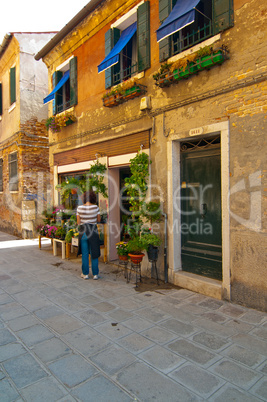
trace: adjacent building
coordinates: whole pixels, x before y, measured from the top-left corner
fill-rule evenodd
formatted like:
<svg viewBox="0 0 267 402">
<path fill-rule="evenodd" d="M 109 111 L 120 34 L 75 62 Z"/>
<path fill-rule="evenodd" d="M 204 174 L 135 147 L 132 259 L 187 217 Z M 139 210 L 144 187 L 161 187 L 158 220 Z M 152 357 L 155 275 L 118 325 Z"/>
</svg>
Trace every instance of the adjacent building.
<svg viewBox="0 0 267 402">
<path fill-rule="evenodd" d="M 115 244 L 120 238 L 124 220 L 122 210 L 124 205 L 123 184 L 129 172 L 130 159 L 141 149 L 148 153 L 152 162 L 149 187 L 150 197 L 160 201 L 165 215 L 158 229 L 167 243 L 165 257 L 162 246 L 157 268 L 162 279 L 168 275 L 168 282 L 214 297 L 226 299 L 260 309 L 266 309 L 266 235 L 266 145 L 266 77 L 267 73 L 266 52 L 266 9 L 264 0 L 203 0 L 177 1 L 165 0 L 135 1 L 92 0 L 72 20 L 39 51 L 35 58 L 44 60 L 49 72 L 49 89 L 43 102 L 49 103 L 51 120 L 49 164 L 54 186 L 69 177 L 78 177 L 86 172 L 96 158 L 106 163 L 108 169 L 107 182 L 109 190 L 108 208 L 108 254 L 110 262 L 117 258 Z M 141 266 L 145 273 L 151 275 L 151 267 L 148 261 Z M 62 124 L 59 130 L 52 124 L 63 120 L 73 124 Z M 54 191 L 53 202 L 58 203 L 58 192 Z"/>
<path fill-rule="evenodd" d="M 15 235 L 26 237 L 34 235 L 37 220 L 46 204 L 47 182 L 49 182 L 49 167 L 48 158 L 49 152 L 48 135 L 45 124 L 48 114 L 47 106 L 43 105 L 43 98 L 47 92 L 47 70 L 43 63 L 37 62 L 33 57 L 56 33 L 11 33 L 6 35 L 0 47 L 0 229 Z"/>
</svg>

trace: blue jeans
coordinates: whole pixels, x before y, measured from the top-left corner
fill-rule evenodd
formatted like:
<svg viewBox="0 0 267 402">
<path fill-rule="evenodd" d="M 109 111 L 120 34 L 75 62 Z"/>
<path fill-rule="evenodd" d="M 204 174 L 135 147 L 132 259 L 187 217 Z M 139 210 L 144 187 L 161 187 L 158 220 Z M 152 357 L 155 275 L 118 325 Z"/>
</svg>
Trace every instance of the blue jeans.
<svg viewBox="0 0 267 402">
<path fill-rule="evenodd" d="M 89 273 L 89 254 L 91 254 L 92 273 L 95 277 L 96 274 L 97 276 L 99 272 L 98 265 L 98 258 L 92 259 L 92 255 L 90 246 L 88 244 L 87 237 L 85 233 L 84 233 L 81 239 L 82 262 L 82 272 L 84 275 L 88 275 Z"/>
</svg>

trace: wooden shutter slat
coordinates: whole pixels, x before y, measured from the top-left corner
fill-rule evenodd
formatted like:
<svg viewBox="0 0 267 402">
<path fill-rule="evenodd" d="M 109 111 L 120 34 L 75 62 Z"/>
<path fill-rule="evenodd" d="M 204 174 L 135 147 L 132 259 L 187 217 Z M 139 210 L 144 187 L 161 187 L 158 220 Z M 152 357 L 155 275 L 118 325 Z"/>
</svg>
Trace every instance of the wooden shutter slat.
<svg viewBox="0 0 267 402">
<path fill-rule="evenodd" d="M 144 70 L 150 67 L 150 5 L 149 0 L 139 6 L 137 12 L 137 35 L 138 57 L 138 68 L 139 72 Z"/>
<path fill-rule="evenodd" d="M 73 106 L 77 104 L 77 57 L 75 57 L 71 59 L 69 64 L 70 68 L 70 106 Z"/>
<path fill-rule="evenodd" d="M 216 34 L 234 25 L 233 1 L 234 0 L 213 0 L 213 34 Z"/>
</svg>

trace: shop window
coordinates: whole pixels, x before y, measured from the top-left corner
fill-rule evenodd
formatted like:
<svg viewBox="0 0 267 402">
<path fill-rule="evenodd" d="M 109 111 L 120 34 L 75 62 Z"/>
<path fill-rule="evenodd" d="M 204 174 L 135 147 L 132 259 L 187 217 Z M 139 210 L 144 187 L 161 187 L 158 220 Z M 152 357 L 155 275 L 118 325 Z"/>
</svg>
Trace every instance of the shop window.
<svg viewBox="0 0 267 402">
<path fill-rule="evenodd" d="M 0 192 L 3 192 L 3 160 L 4 159 L 0 158 Z"/>
<path fill-rule="evenodd" d="M 157 31 L 157 39 L 159 43 L 159 48 L 160 62 L 183 51 L 201 42 L 233 25 L 233 0 L 190 0 L 186 2 L 182 0 L 159 0 L 159 12 L 160 26 Z"/>
<path fill-rule="evenodd" d="M 18 167 L 17 152 L 15 152 L 11 154 L 10 153 L 8 158 L 9 166 L 9 190 L 12 191 L 18 191 Z"/>
<path fill-rule="evenodd" d="M 98 67 L 98 73 L 105 71 L 105 87 L 108 88 L 121 82 L 150 67 L 150 12 L 149 3 L 148 1 L 137 6 L 121 19 L 116 22 L 105 34 L 105 58 Z"/>
<path fill-rule="evenodd" d="M 12 67 L 10 70 L 10 105 L 11 105 L 16 102 L 16 67 Z"/>
</svg>

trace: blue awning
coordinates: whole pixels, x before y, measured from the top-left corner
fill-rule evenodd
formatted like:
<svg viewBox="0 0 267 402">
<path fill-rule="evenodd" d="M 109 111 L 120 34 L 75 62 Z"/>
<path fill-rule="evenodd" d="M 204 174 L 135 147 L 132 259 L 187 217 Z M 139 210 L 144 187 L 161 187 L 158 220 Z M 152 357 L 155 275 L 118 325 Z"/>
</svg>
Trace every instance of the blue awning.
<svg viewBox="0 0 267 402">
<path fill-rule="evenodd" d="M 69 69 L 63 76 L 61 79 L 49 95 L 43 99 L 43 103 L 45 104 L 52 100 L 54 100 L 56 92 L 64 85 L 69 78 L 70 76 L 70 74 Z"/>
<path fill-rule="evenodd" d="M 133 36 L 137 29 L 137 22 L 135 22 L 123 31 L 122 32 L 120 37 L 118 41 L 110 52 L 105 58 L 98 66 L 98 73 L 99 73 L 119 62 L 119 54 L 122 50 L 127 44 Z"/>
<path fill-rule="evenodd" d="M 157 30 L 157 42 L 158 42 L 169 36 L 174 33 L 180 30 L 186 26 L 194 22 L 195 18 L 195 8 L 197 4 L 198 4 L 200 0 L 177 0 L 177 2 L 169 15 L 165 20 L 161 26 Z"/>
</svg>

